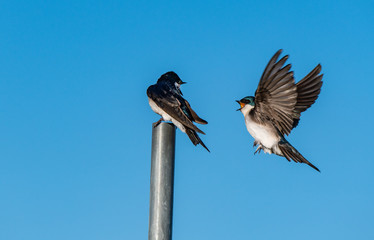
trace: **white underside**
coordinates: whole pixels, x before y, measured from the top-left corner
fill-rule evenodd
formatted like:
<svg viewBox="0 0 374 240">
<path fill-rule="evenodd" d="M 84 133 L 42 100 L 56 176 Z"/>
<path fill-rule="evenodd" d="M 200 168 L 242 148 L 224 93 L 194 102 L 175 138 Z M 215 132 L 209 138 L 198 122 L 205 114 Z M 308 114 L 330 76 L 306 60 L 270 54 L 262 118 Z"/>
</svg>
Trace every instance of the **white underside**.
<svg viewBox="0 0 374 240">
<path fill-rule="evenodd" d="M 166 121 L 170 121 L 176 126 L 183 132 L 186 132 L 186 130 L 184 126 L 179 122 L 173 118 L 159 107 L 157 105 L 152 99 L 148 98 L 149 102 L 149 104 L 154 112 L 162 116 L 162 118 Z"/>
<path fill-rule="evenodd" d="M 258 144 L 262 145 L 262 146 L 265 153 L 272 153 L 281 154 L 281 152 L 278 146 L 278 142 L 280 141 L 280 137 L 274 130 L 274 128 L 259 124 L 251 120 L 250 115 L 249 117 L 249 112 L 253 107 L 249 105 L 247 105 L 241 109 L 242 112 L 245 118 L 245 123 L 248 131 Z"/>
</svg>

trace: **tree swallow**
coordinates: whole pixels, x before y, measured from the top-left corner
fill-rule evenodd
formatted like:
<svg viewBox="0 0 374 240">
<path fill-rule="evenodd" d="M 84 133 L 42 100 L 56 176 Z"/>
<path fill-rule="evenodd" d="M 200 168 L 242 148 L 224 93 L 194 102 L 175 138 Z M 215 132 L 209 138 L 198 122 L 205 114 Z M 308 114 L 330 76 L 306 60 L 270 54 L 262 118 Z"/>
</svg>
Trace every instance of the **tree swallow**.
<svg viewBox="0 0 374 240">
<path fill-rule="evenodd" d="M 292 160 L 296 162 L 305 163 L 318 171 L 320 170 L 302 156 L 285 138 L 285 135 L 289 135 L 292 129 L 298 125 L 301 113 L 308 109 L 316 100 L 321 90 L 323 74 L 320 74 L 321 70 L 321 65 L 319 64 L 307 75 L 296 84 L 293 75 L 290 64 L 283 66 L 288 58 L 288 54 L 279 60 L 277 60 L 283 50 L 278 50 L 270 60 L 263 73 L 254 96 L 245 97 L 238 101 L 240 105 L 240 110 L 244 116 L 247 129 L 255 140 L 253 146 L 258 146 L 255 152 L 263 151 L 270 154 L 274 153 L 280 156 L 284 156 L 288 161 Z"/>
<path fill-rule="evenodd" d="M 161 116 L 160 120 L 155 123 L 155 128 L 162 121 L 170 121 L 183 132 L 186 133 L 194 145 L 201 144 L 204 148 L 210 152 L 200 138 L 197 133 L 206 134 L 193 124 L 193 122 L 201 124 L 207 124 L 207 122 L 199 117 L 192 109 L 188 101 L 183 98 L 180 86 L 184 83 L 175 72 L 170 71 L 164 74 L 160 77 L 155 85 L 151 85 L 147 90 L 147 94 L 150 105 L 153 111 Z"/>
</svg>

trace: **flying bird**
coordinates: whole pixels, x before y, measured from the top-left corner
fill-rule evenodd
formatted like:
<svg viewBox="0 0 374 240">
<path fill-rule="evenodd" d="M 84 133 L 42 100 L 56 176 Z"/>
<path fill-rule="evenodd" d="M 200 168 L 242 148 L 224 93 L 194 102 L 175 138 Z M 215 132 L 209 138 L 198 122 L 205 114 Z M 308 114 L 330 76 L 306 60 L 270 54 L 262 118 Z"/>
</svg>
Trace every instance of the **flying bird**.
<svg viewBox="0 0 374 240">
<path fill-rule="evenodd" d="M 323 74 L 320 74 L 321 70 L 321 65 L 319 64 L 308 74 L 296 84 L 291 70 L 291 64 L 284 65 L 288 58 L 287 55 L 278 60 L 282 50 L 278 50 L 270 60 L 263 73 L 254 96 L 247 96 L 238 101 L 240 105 L 239 109 L 244 116 L 247 129 L 255 140 L 253 146 L 258 146 L 255 153 L 263 151 L 270 154 L 274 154 L 285 157 L 288 161 L 292 160 L 301 163 L 306 163 L 317 171 L 321 171 L 306 159 L 285 139 L 285 135 L 289 135 L 293 128 L 297 126 L 299 122 L 301 113 L 308 109 L 316 100 L 321 90 Z"/>
<path fill-rule="evenodd" d="M 200 138 L 197 133 L 206 134 L 192 123 L 195 122 L 201 124 L 207 124 L 207 121 L 201 119 L 191 107 L 188 101 L 183 98 L 180 88 L 182 84 L 185 84 L 175 72 L 170 71 L 160 76 L 156 84 L 152 85 L 147 89 L 147 93 L 149 104 L 154 112 L 162 116 L 156 123 L 155 121 L 154 128 L 162 121 L 170 121 L 183 132 L 186 133 L 194 145 L 200 144 L 209 152 L 209 150 Z"/>
</svg>

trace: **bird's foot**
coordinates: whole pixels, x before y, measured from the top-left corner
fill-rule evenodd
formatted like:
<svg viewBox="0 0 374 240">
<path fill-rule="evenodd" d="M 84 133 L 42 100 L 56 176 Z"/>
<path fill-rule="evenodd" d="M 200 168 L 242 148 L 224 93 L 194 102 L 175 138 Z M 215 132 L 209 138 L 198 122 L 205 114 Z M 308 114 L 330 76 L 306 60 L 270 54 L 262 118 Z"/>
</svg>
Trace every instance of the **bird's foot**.
<svg viewBox="0 0 374 240">
<path fill-rule="evenodd" d="M 155 122 L 153 127 L 155 128 L 156 127 L 163 121 L 165 120 L 161 117 L 157 122 Z"/>
<path fill-rule="evenodd" d="M 256 141 L 254 141 L 253 146 L 254 147 L 258 145 L 258 142 Z"/>
<path fill-rule="evenodd" d="M 257 152 L 260 153 L 262 149 L 261 145 L 260 147 L 259 145 L 254 153 L 254 156 Z"/>
</svg>

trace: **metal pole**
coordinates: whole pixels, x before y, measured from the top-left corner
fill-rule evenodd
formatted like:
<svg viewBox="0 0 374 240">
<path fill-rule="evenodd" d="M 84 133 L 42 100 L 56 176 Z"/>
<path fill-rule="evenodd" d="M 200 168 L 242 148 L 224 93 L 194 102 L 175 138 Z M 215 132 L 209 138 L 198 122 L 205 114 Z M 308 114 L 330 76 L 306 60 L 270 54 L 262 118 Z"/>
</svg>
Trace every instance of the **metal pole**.
<svg viewBox="0 0 374 240">
<path fill-rule="evenodd" d="M 153 124 L 152 139 L 151 168 L 150 201 L 149 229 L 148 238 L 150 240 L 172 240 L 172 225 L 173 203 L 174 171 L 175 147 L 175 127 L 173 124 L 162 122 L 155 128 Z"/>
</svg>

